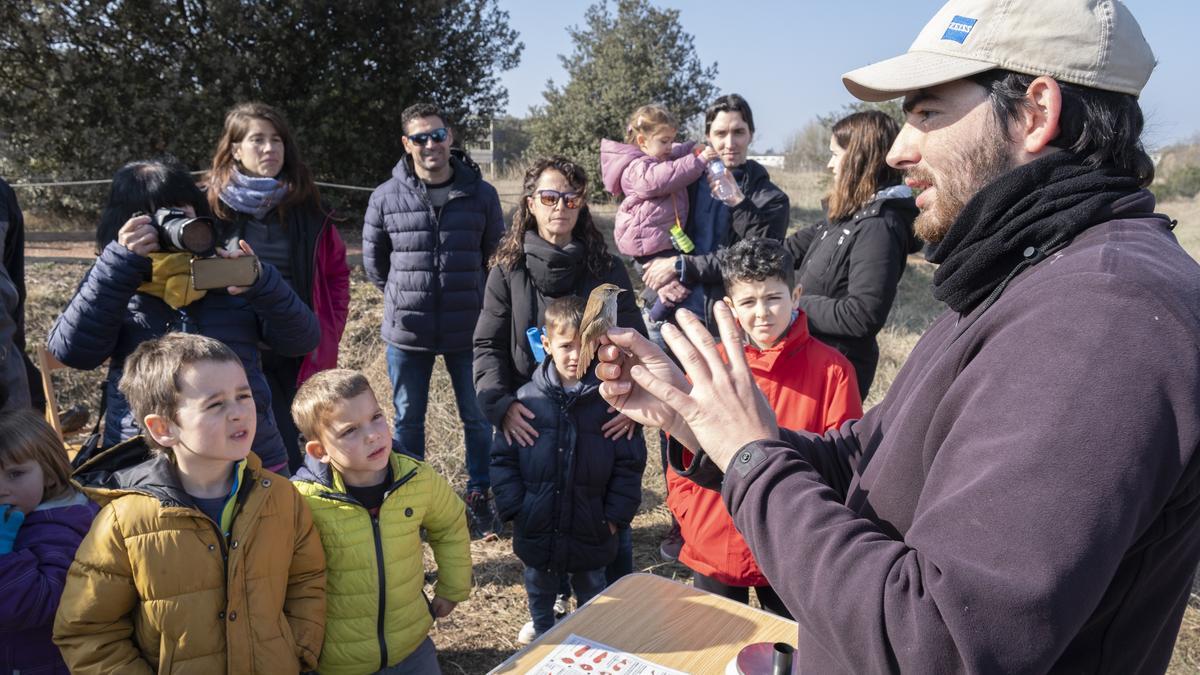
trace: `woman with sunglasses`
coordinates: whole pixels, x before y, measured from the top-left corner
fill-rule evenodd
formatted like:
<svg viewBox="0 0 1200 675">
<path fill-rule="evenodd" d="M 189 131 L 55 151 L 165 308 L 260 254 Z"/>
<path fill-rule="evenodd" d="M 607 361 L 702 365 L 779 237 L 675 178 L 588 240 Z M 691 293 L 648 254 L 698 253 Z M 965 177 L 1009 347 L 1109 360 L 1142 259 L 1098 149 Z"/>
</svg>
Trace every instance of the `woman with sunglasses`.
<svg viewBox="0 0 1200 675">
<path fill-rule="evenodd" d="M 322 203 L 317 189 L 282 113 L 269 105 L 255 102 L 238 104 L 228 111 L 221 136 L 216 146 L 207 183 L 207 200 L 213 214 L 223 221 L 230 245 L 244 239 L 262 260 L 272 264 L 318 318 L 322 336 L 316 349 L 302 357 L 285 356 L 271 349 L 262 350 L 262 370 L 270 386 L 273 413 L 289 454 L 289 468 L 295 471 L 302 459 L 297 432 L 289 409 L 300 383 L 316 372 L 336 366 L 339 344 L 349 312 L 349 274 L 345 246 L 336 229 L 332 210 Z"/>
<path fill-rule="evenodd" d="M 629 291 L 618 296 L 618 325 L 646 332 L 626 268 L 608 250 L 603 236 L 593 221 L 585 200 L 589 182 L 583 167 L 559 156 L 538 160 L 525 174 L 521 199 L 511 223 L 491 261 L 482 310 L 474 334 L 474 379 L 479 402 L 486 416 L 509 441 L 529 446 L 535 432 L 527 420 L 532 414 L 515 400 L 518 387 L 529 381 L 537 365 L 527 330 L 541 326 L 541 316 L 550 300 L 570 294 L 586 298 L 594 287 L 609 282 Z M 634 426 L 621 416 L 607 432 L 629 433 Z"/>
<path fill-rule="evenodd" d="M 583 167 L 563 157 L 555 156 L 536 161 L 525 174 L 522 195 L 511 224 L 491 260 L 483 306 L 474 334 L 474 380 L 480 406 L 508 443 L 531 447 L 537 434 L 530 422 L 535 415 L 517 400 L 517 390 L 531 379 L 538 365 L 531 344 L 539 338 L 529 336 L 529 329 L 541 327 L 544 310 L 553 299 L 573 294 L 586 299 L 593 288 L 608 282 L 626 290 L 618 295 L 618 325 L 647 334 L 627 270 L 618 258 L 609 253 L 605 239 L 593 221 L 586 202 L 589 181 Z M 629 528 L 620 530 L 618 558 L 607 570 L 608 583 L 632 570 L 632 542 Z M 630 419 L 616 412 L 601 429 L 606 438 L 631 437 L 639 431 Z M 556 605 L 556 613 L 566 612 Z"/>
</svg>

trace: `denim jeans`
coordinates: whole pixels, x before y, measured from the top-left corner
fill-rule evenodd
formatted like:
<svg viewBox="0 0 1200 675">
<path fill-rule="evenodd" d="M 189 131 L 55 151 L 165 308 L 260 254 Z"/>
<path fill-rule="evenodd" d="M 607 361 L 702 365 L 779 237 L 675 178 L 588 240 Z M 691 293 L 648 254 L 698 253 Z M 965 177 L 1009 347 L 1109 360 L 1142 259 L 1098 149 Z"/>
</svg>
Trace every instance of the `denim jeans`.
<svg viewBox="0 0 1200 675">
<path fill-rule="evenodd" d="M 554 605 L 562 581 L 569 576 L 570 582 L 577 600 L 577 605 L 581 606 L 604 589 L 606 585 L 604 568 L 560 575 L 532 568 L 525 567 L 524 580 L 531 614 L 536 634 L 540 635 L 553 627 L 555 622 Z"/>
<path fill-rule="evenodd" d="M 388 373 L 392 384 L 395 414 L 393 436 L 402 451 L 423 461 L 425 455 L 425 421 L 432 371 L 436 355 L 431 352 L 407 351 L 390 344 L 387 348 Z M 486 491 L 490 486 L 489 469 L 492 428 L 479 407 L 474 388 L 472 372 L 472 351 L 462 351 L 442 354 L 454 390 L 459 416 L 464 428 L 468 480 L 467 491 Z"/>
</svg>

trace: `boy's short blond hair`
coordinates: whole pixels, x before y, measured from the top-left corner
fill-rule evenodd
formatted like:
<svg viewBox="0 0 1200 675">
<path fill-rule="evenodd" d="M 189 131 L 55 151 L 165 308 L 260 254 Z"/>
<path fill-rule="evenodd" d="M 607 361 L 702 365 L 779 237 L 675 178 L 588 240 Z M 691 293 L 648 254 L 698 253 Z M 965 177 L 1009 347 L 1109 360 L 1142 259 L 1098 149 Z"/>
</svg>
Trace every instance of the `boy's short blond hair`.
<svg viewBox="0 0 1200 675">
<path fill-rule="evenodd" d="M 242 367 L 242 361 L 233 350 L 219 340 L 196 334 L 173 332 L 142 342 L 125 360 L 123 373 L 117 387 L 125 397 L 133 416 L 151 448 L 164 450 L 145 429 L 144 418 L 149 415 L 156 415 L 175 420 L 178 409 L 179 373 L 182 368 L 204 361 L 235 363 Z"/>
<path fill-rule="evenodd" d="M 544 321 L 545 331 L 548 335 L 555 329 L 569 328 L 577 332 L 579 330 L 585 308 L 585 301 L 580 297 L 571 295 L 554 299 L 546 308 L 544 312 Z"/>
<path fill-rule="evenodd" d="M 374 393 L 367 378 L 360 372 L 348 369 L 331 369 L 316 373 L 300 387 L 292 402 L 291 413 L 296 426 L 306 441 L 320 441 L 320 432 L 326 425 L 326 417 L 332 407 L 340 401 L 356 397 L 365 392 Z"/>
</svg>

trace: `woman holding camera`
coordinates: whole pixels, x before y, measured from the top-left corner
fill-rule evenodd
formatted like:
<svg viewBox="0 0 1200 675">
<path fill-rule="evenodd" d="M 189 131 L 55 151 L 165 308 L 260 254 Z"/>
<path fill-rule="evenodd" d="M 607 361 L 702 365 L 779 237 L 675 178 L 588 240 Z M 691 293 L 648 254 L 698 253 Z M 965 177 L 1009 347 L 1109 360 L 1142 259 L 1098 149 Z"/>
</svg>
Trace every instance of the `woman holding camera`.
<svg viewBox="0 0 1200 675">
<path fill-rule="evenodd" d="M 189 274 L 193 253 L 163 248 L 171 240 L 162 230 L 163 208 L 178 209 L 188 218 L 208 216 L 208 203 L 184 167 L 172 159 L 131 162 L 115 172 L 110 195 L 97 230 L 98 259 L 84 277 L 73 298 L 51 329 L 48 348 L 59 361 L 73 368 L 88 370 L 110 361 L 105 387 L 106 404 L 103 443 L 105 448 L 140 432 L 118 387 L 125 359 L 141 342 L 174 331 L 195 333 L 218 339 L 234 350 L 243 362 L 257 407 L 257 430 L 252 448 L 269 470 L 287 472 L 287 453 L 271 412 L 271 392 L 259 365 L 259 344 L 263 342 L 282 355 L 301 356 L 316 348 L 320 333 L 316 318 L 269 261 L 261 261 L 258 279 L 248 286 L 195 291 Z M 234 258 L 254 253 L 249 245 L 242 244 L 237 251 L 217 251 L 221 258 Z"/>
<path fill-rule="evenodd" d="M 247 241 L 263 261 L 271 263 L 317 317 L 322 332 L 316 349 L 300 357 L 266 349 L 262 352 L 263 371 L 270 386 L 275 416 L 288 450 L 291 467 L 296 469 L 303 458 L 289 408 L 300 383 L 316 372 L 337 366 L 338 348 L 348 315 L 350 290 L 346 250 L 335 226 L 333 212 L 321 202 L 317 189 L 282 112 L 268 105 L 254 102 L 235 105 L 226 115 L 223 131 L 214 153 L 207 183 L 207 200 L 213 214 L 225 223 L 224 233 L 234 248 L 238 240 Z"/>
</svg>

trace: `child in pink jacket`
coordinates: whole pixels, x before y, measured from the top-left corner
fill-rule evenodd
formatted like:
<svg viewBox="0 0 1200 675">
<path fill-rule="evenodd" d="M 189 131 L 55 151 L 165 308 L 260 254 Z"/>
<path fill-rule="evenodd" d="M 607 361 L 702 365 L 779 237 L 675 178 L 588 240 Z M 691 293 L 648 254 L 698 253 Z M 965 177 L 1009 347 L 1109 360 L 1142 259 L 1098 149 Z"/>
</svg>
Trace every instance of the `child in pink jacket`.
<svg viewBox="0 0 1200 675">
<path fill-rule="evenodd" d="M 615 220 L 615 238 L 618 250 L 636 261 L 638 269 L 650 259 L 676 255 L 681 242 L 672 239 L 672 228 L 678 226 L 677 234 L 685 240 L 682 229 L 687 220 L 689 202 L 686 188 L 702 176 L 708 161 L 717 157 L 716 151 L 708 147 L 674 143 L 678 128 L 676 118 L 663 106 L 652 104 L 639 107 L 630 117 L 624 144 L 602 139 L 600 148 L 601 171 L 605 189 L 615 196 L 624 195 Z M 669 317 L 675 305 L 666 296 L 685 296 L 688 291 L 677 280 L 661 290 L 654 300 L 650 315 L 653 321 L 662 321 Z"/>
</svg>

